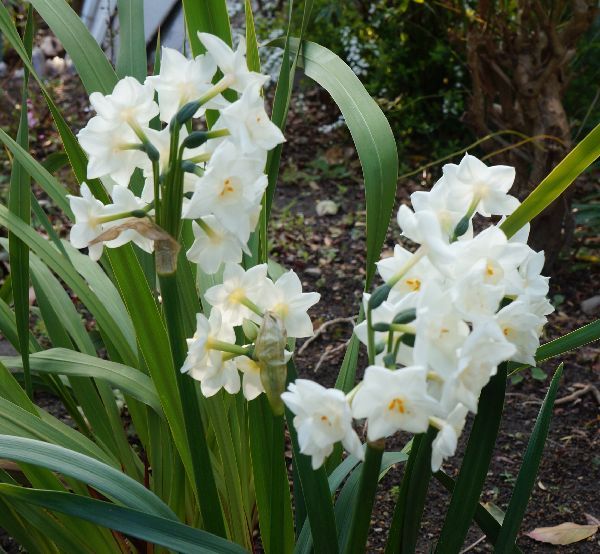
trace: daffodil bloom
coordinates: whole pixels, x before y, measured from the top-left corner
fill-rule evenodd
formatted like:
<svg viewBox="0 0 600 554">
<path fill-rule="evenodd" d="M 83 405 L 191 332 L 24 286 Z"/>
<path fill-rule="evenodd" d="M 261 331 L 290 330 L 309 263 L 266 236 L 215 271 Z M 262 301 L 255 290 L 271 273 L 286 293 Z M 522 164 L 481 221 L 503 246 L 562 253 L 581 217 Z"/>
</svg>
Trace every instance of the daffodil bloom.
<svg viewBox="0 0 600 554">
<path fill-rule="evenodd" d="M 261 292 L 258 304 L 264 309 L 277 313 L 281 318 L 285 327 L 288 337 L 303 338 L 313 335 L 313 326 L 310 318 L 307 313 L 308 309 L 319 301 L 321 295 L 316 292 L 306 293 L 302 291 L 302 285 L 298 276 L 294 271 L 288 271 L 279 277 L 275 283 L 267 282 Z"/>
<path fill-rule="evenodd" d="M 432 472 L 437 472 L 441 467 L 444 460 L 454 455 L 456 451 L 458 440 L 464 427 L 468 410 L 465 406 L 459 403 L 448 415 L 445 419 L 434 417 L 431 420 L 431 424 L 438 428 L 438 432 L 432 444 L 431 463 Z"/>
<path fill-rule="evenodd" d="M 298 440 L 301 453 L 310 456 L 313 469 L 318 469 L 332 452 L 335 444 L 339 441 L 349 453 L 362 460 L 364 456 L 360 441 L 352 426 L 352 414 L 345 395 L 342 391 L 335 389 L 327 389 L 312 381 L 303 379 L 299 379 L 289 385 L 288 390 L 281 395 L 282 400 L 295 415 L 293 422 L 298 434 Z"/>
<path fill-rule="evenodd" d="M 254 310 L 259 311 L 255 303 L 262 297 L 264 288 L 271 283 L 267 276 L 267 265 L 263 264 L 255 266 L 245 271 L 241 266 L 234 263 L 226 263 L 223 275 L 223 283 L 209 288 L 205 294 L 205 299 L 222 314 L 224 322 L 231 327 L 241 325 L 244 319 L 252 319 L 257 315 Z"/>
<path fill-rule="evenodd" d="M 158 102 L 160 109 L 160 117 L 162 121 L 169 123 L 178 110 L 187 103 L 196 100 L 213 87 L 212 81 L 217 69 L 217 63 L 211 55 L 200 55 L 191 59 L 187 58 L 177 50 L 171 48 L 163 47 L 161 51 L 160 75 L 149 76 L 146 81 L 158 93 Z M 206 109 L 224 108 L 228 103 L 222 96 L 217 95 L 202 106 L 193 116 L 198 117 L 204 115 Z"/>
<path fill-rule="evenodd" d="M 418 366 L 411 366 L 397 370 L 392 370 L 377 366 L 370 366 L 366 369 L 364 378 L 353 397 L 351 403 L 353 417 L 357 419 L 367 418 L 367 431 L 369 442 L 390 436 L 398 431 L 402 430 L 414 433 L 421 433 L 427 430 L 430 416 L 436 409 L 436 401 L 428 395 L 426 383 L 426 369 Z"/>
</svg>

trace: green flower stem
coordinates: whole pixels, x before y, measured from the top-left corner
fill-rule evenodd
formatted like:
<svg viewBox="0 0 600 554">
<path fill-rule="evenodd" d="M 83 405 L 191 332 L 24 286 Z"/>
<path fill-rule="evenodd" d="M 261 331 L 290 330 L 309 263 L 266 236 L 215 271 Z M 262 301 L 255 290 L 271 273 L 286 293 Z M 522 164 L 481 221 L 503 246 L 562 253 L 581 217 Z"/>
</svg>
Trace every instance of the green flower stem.
<svg viewBox="0 0 600 554">
<path fill-rule="evenodd" d="M 357 497 L 353 513 L 350 534 L 344 549 L 345 554 L 360 554 L 364 553 L 369 529 L 372 510 L 380 472 L 382 458 L 385 444 L 383 440 L 367 443 L 365 460 L 363 464 Z"/>
<path fill-rule="evenodd" d="M 183 312 L 178 291 L 177 272 L 167 275 L 159 275 L 165 320 L 170 340 L 178 386 L 184 417 L 184 424 L 192 461 L 195 490 L 203 521 L 206 530 L 219 536 L 226 537 L 226 532 L 221 505 L 213 471 L 210 452 L 207 444 L 201 412 L 195 387 L 195 381 L 179 372 L 186 357 L 187 348 Z"/>
<path fill-rule="evenodd" d="M 209 161 L 212 155 L 211 153 L 205 153 L 183 160 L 185 161 L 193 163 L 201 163 Z"/>
<path fill-rule="evenodd" d="M 153 182 L 154 198 L 155 213 L 155 217 L 156 221 L 160 221 L 160 205 L 161 201 L 160 180 L 160 176 L 159 161 L 152 161 Z"/>
<path fill-rule="evenodd" d="M 247 348 L 242 347 L 238 345 L 217 340 L 210 339 L 208 346 L 211 349 L 229 353 L 237 355 L 243 355 L 247 354 Z"/>
<path fill-rule="evenodd" d="M 414 335 L 416 332 L 416 330 L 414 326 L 405 324 L 391 324 L 390 326 L 390 330 L 403 333 L 412 334 Z"/>
<path fill-rule="evenodd" d="M 228 89 L 233 82 L 233 77 L 229 75 L 225 75 L 210 89 L 203 95 L 198 99 L 199 106 L 207 102 L 221 93 Z"/>
<path fill-rule="evenodd" d="M 426 252 L 425 248 L 422 245 L 391 279 L 385 283 L 391 287 L 392 287 L 415 265 L 416 265 L 425 254 Z"/>
<path fill-rule="evenodd" d="M 367 345 L 369 365 L 373 365 L 375 362 L 375 338 L 374 331 L 372 327 L 372 310 L 367 306 Z"/>
<path fill-rule="evenodd" d="M 244 297 L 240 299 L 240 303 L 247 307 L 249 309 L 256 314 L 261 317 L 264 317 L 264 311 L 248 298 Z"/>
<path fill-rule="evenodd" d="M 411 554 L 415 552 L 417 539 L 423 512 L 428 486 L 431 476 L 431 445 L 437 433 L 437 429 L 430 426 L 426 434 L 417 435 L 413 439 L 410 454 L 402 480 L 400 491 L 394 512 L 386 549 L 386 554 Z"/>
</svg>

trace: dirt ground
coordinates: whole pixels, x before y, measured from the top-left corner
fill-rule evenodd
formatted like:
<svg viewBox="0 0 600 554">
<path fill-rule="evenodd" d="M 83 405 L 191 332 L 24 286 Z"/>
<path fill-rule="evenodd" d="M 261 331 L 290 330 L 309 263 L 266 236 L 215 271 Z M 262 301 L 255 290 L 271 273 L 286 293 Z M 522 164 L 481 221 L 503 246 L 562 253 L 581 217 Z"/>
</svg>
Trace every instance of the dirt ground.
<svg viewBox="0 0 600 554">
<path fill-rule="evenodd" d="M 338 121 L 338 112 L 325 93 L 306 88 L 296 96 L 286 134 L 288 139 L 273 211 L 270 233 L 272 255 L 281 263 L 299 273 L 307 289 L 321 292 L 322 300 L 312 311 L 315 327 L 336 320 L 297 356 L 297 365 L 302 375 L 328 385 L 334 384 L 352 328 L 350 319 L 356 315 L 364 281 L 365 247 L 365 209 L 360 167 L 347 130 L 343 128 L 331 131 L 322 127 Z M 585 523 L 585 513 L 600 517 L 599 493 L 600 467 L 598 402 L 592 393 L 560 403 L 556 407 L 541 468 L 522 528 L 526 531 L 567 521 Z M 527 371 L 522 382 L 509 384 L 502 426 L 482 500 L 506 508 L 527 441 L 549 381 Z M 551 295 L 558 308 L 546 330 L 546 339 L 557 337 L 595 319 L 581 312 L 580 302 L 596 293 L 600 287 L 600 269 L 597 263 L 582 263 L 567 254 L 552 275 Z M 599 386 L 600 348 L 594 343 L 560 359 L 547 362 L 543 368 L 549 376 L 560 361 L 565 361 L 565 370 L 558 397 L 563 398 L 577 390 L 578 383 Z M 394 467 L 379 486 L 368 550 L 382 553 L 403 467 Z M 418 551 L 428 553 L 439 531 L 449 498 L 439 484 L 432 480 Z M 33 149 L 42 160 L 58 146 L 50 116 L 41 99 L 36 99 L 31 107 L 36 130 L 32 137 Z M 74 129 L 78 129 L 87 116 L 83 94 L 72 78 L 52 84 L 61 106 L 66 109 Z M 0 100 L 0 126 L 14 134 L 14 109 L 18 104 L 18 84 L 4 79 Z M 521 536 L 519 543 L 524 552 L 599 552 L 599 535 L 591 539 L 566 547 L 551 547 Z M 426 174 L 423 181 L 401 180 L 396 199 L 402 202 L 424 183 L 431 185 L 432 175 Z M 483 533 L 473 527 L 465 544 L 469 552 L 490 552 L 489 546 L 479 540 Z M 465 431 L 458 454 L 444 467 L 448 473 L 456 476 L 468 431 Z M 384 250 L 390 253 L 400 234 L 393 220 Z M 2 153 L 0 179 L 0 197 L 3 201 L 8 165 Z M 0 530 L 0 546 L 8 552 L 17 552 L 15 545 Z M 397 436 L 388 441 L 388 449 L 400 449 L 409 437 Z M 54 412 L 60 408 L 51 398 L 43 397 L 41 401 Z M 318 202 L 328 200 L 329 215 L 317 215 L 325 206 Z M 364 355 L 359 366 L 359 377 L 365 366 Z"/>
</svg>

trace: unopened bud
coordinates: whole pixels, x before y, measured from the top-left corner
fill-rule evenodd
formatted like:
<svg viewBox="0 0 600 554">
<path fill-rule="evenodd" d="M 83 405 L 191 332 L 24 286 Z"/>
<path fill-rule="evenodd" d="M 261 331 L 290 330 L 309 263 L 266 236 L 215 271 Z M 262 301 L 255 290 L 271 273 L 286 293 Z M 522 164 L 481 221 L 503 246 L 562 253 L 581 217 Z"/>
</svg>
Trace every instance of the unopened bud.
<svg viewBox="0 0 600 554">
<path fill-rule="evenodd" d="M 285 390 L 287 374 L 287 369 L 285 357 L 285 349 L 287 338 L 286 331 L 280 316 L 272 312 L 265 312 L 263 322 L 258 332 L 255 343 L 254 356 L 259 362 L 261 369 L 260 375 L 261 381 L 274 414 L 283 415 L 284 407 L 281 395 Z"/>
<path fill-rule="evenodd" d="M 388 284 L 384 284 L 375 289 L 375 290 L 370 297 L 368 303 L 368 309 L 373 310 L 380 306 L 388 298 L 391 288 Z"/>
<path fill-rule="evenodd" d="M 376 323 L 372 325 L 372 329 L 377 332 L 385 332 L 389 331 L 390 327 L 389 323 L 385 323 L 379 322 L 381 323 Z"/>
<path fill-rule="evenodd" d="M 208 139 L 208 135 L 206 131 L 194 131 L 187 136 L 182 143 L 183 147 L 188 148 L 195 148 L 200 146 L 205 143 Z"/>
<path fill-rule="evenodd" d="M 416 308 L 410 308 L 400 312 L 394 317 L 393 322 L 395 324 L 406 324 L 411 322 L 416 319 Z"/>
<path fill-rule="evenodd" d="M 171 128 L 175 125 L 182 126 L 190 119 L 194 116 L 200 107 L 200 103 L 197 101 L 192 101 L 184 105 L 177 113 L 171 122 Z"/>
<path fill-rule="evenodd" d="M 259 328 L 254 322 L 250 320 L 245 318 L 242 323 L 242 329 L 246 338 L 249 342 L 253 342 L 257 337 Z"/>
</svg>

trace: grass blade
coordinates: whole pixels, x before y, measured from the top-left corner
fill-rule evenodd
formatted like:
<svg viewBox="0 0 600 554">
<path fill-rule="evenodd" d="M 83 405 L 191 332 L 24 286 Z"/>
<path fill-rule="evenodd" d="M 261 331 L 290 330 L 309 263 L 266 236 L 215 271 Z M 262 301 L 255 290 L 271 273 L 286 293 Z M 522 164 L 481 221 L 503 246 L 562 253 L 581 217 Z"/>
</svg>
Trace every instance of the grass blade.
<svg viewBox="0 0 600 554">
<path fill-rule="evenodd" d="M 11 273 L 14 306 L 19 347 L 23 364 L 25 390 L 29 397 L 33 397 L 33 390 L 29 362 L 29 251 L 27 245 L 12 233 L 9 233 L 9 258 Z M 17 159 L 12 166 L 8 206 L 10 211 L 22 220 L 27 225 L 31 224 L 30 178 Z M 28 109 L 28 95 L 29 73 L 25 67 L 22 86 L 20 118 L 16 142 L 25 150 L 29 148 Z M 30 57 L 33 43 L 33 11 L 29 6 L 24 38 L 26 55 Z"/>
<path fill-rule="evenodd" d="M 42 490 L 28 489 L 3 483 L 0 487 L 0 496 L 28 503 L 83 519 L 118 531 L 125 534 L 156 544 L 183 554 L 241 554 L 247 551 L 235 544 L 205 532 L 165 518 L 155 516 L 144 512 L 73 494 Z"/>
<path fill-rule="evenodd" d="M 462 546 L 477 507 L 495 444 L 503 409 L 506 381 L 506 364 L 501 364 L 496 375 L 492 377 L 490 381 L 482 391 L 476 416 L 442 530 L 435 553 L 440 554 L 451 552 L 458 552 Z"/>
<path fill-rule="evenodd" d="M 4 435 L 0 435 L 0 456 L 3 458 L 42 467 L 73 478 L 87 484 L 108 497 L 132 508 L 145 511 L 161 517 L 177 520 L 175 515 L 168 506 L 144 486 L 124 474 L 119 470 L 78 452 L 52 444 L 27 438 Z"/>
<path fill-rule="evenodd" d="M 540 410 L 525 453 L 524 457 L 502 525 L 498 538 L 495 544 L 495 552 L 502 554 L 512 551 L 535 481 L 547 437 L 552 416 L 554 403 L 563 370 L 563 364 L 560 364 L 555 373 Z"/>
<path fill-rule="evenodd" d="M 524 201 L 500 226 L 509 238 L 557 199 L 574 181 L 584 171 L 600 156 L 600 123 L 578 144 L 571 151 L 531 193 Z"/>
<path fill-rule="evenodd" d="M 144 0 L 118 0 L 117 5 L 119 21 L 119 50 L 117 58 L 116 71 L 119 78 L 127 76 L 134 76 L 139 82 L 144 82 L 147 74 L 147 66 L 146 47 L 144 29 Z"/>
<path fill-rule="evenodd" d="M 188 37 L 193 55 L 196 56 L 206 52 L 197 35 L 198 32 L 207 32 L 216 35 L 230 45 L 232 44 L 232 38 L 229 18 L 225 0 L 212 0 L 208 2 L 195 0 L 183 0 L 183 7 Z"/>
</svg>

